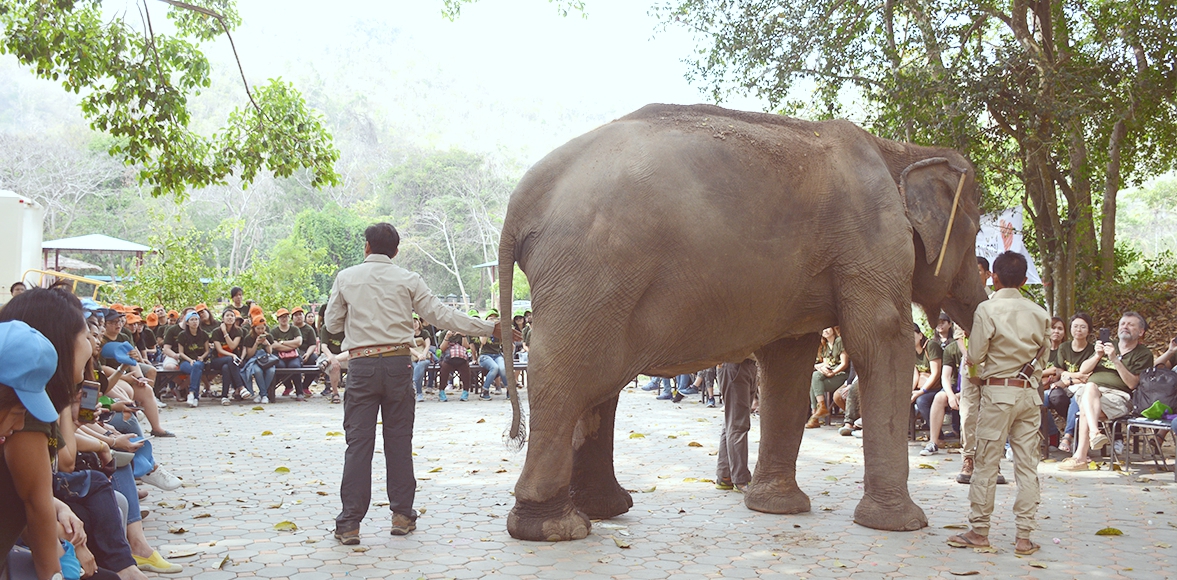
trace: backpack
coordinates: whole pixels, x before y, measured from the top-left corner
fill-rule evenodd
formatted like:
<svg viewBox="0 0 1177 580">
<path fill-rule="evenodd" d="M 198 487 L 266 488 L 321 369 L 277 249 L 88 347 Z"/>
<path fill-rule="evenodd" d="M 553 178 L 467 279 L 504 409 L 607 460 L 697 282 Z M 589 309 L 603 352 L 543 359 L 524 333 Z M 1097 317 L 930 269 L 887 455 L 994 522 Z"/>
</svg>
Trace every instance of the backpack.
<svg viewBox="0 0 1177 580">
<path fill-rule="evenodd" d="M 1133 406 L 1133 414 L 1139 415 L 1158 401 L 1173 409 L 1177 409 L 1177 372 L 1168 369 L 1155 367 L 1146 370 L 1141 373 L 1139 382 L 1136 388 L 1132 393 L 1131 399 Z"/>
</svg>

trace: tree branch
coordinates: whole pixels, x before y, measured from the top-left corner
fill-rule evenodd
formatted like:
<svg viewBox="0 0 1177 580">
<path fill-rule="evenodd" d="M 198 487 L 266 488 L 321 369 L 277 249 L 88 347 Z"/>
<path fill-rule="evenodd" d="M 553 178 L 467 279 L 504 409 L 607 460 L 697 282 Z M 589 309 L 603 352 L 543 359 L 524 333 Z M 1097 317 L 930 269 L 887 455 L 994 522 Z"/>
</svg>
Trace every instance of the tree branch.
<svg viewBox="0 0 1177 580">
<path fill-rule="evenodd" d="M 183 2 L 176 0 L 158 0 L 173 6 L 197 12 L 215 18 L 221 25 L 230 43 L 246 93 L 251 103 L 258 113 L 260 119 L 264 120 L 264 114 L 262 110 L 255 100 L 244 72 L 242 64 L 232 36 L 223 16 L 215 11 Z"/>
</svg>

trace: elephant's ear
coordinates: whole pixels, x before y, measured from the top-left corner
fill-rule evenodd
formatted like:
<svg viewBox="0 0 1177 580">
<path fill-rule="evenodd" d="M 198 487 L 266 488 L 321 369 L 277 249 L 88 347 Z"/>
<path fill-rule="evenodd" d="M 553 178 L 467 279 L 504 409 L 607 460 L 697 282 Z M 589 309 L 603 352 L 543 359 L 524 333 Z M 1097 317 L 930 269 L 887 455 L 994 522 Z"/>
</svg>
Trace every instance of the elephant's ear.
<svg viewBox="0 0 1177 580">
<path fill-rule="evenodd" d="M 937 260 L 943 243 L 957 187 L 962 174 L 967 174 L 968 169 L 955 167 L 944 157 L 934 157 L 921 160 L 908 166 L 901 174 L 899 188 L 905 202 L 908 219 L 923 241 L 926 259 L 930 265 Z M 955 221 L 967 224 L 972 221 L 964 210 L 964 198 L 957 209 Z"/>
</svg>

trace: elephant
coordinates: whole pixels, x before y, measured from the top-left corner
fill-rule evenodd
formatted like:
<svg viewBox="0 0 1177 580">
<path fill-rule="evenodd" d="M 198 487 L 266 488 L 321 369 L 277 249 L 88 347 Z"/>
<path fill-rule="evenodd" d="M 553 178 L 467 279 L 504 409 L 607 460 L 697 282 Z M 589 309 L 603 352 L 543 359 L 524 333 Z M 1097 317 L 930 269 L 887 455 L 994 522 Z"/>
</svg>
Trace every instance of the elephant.
<svg viewBox="0 0 1177 580">
<path fill-rule="evenodd" d="M 809 409 L 809 383 L 821 329 L 838 325 L 859 376 L 864 424 L 864 492 L 853 515 L 857 524 L 880 530 L 919 530 L 928 518 L 909 496 L 906 436 L 910 397 L 912 302 L 934 316 L 942 309 L 968 331 L 975 308 L 986 296 L 975 266 L 975 240 L 979 225 L 979 198 L 973 165 L 957 151 L 883 140 L 844 120 L 817 122 L 703 105 L 652 104 L 565 143 L 529 169 L 511 194 L 499 244 L 501 311 L 510 312 L 515 263 L 529 280 L 534 317 L 529 358 L 529 415 L 525 425 L 513 379 L 508 387 L 514 415 L 507 436 L 528 449 L 506 525 L 511 536 L 522 540 L 555 541 L 585 538 L 593 520 L 624 514 L 634 503 L 617 481 L 613 463 L 614 418 L 620 392 L 638 375 L 672 376 L 754 356 L 759 364 L 761 443 L 753 479 L 743 501 L 749 509 L 777 514 L 809 512 L 810 500 L 796 483 L 796 463 Z"/>
</svg>

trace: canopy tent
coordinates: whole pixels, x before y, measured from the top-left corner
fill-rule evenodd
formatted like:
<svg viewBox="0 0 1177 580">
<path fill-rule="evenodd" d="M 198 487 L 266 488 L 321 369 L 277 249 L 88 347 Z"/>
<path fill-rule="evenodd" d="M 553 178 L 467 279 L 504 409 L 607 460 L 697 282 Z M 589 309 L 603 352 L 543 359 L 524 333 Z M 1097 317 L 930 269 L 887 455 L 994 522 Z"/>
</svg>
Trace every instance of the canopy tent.
<svg viewBox="0 0 1177 580">
<path fill-rule="evenodd" d="M 52 264 L 52 269 L 60 271 L 61 267 L 61 252 L 74 252 L 104 254 L 133 254 L 141 262 L 144 253 L 153 252 L 152 248 L 144 245 L 99 234 L 87 235 L 43 242 L 42 246 L 43 260 L 47 268 Z M 51 263 L 50 255 L 54 256 Z"/>
</svg>

